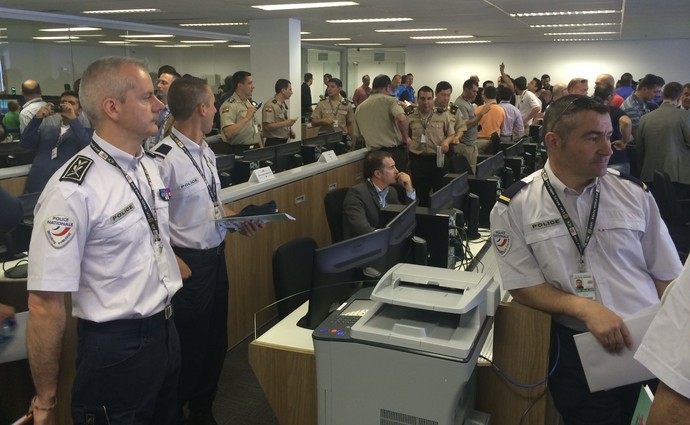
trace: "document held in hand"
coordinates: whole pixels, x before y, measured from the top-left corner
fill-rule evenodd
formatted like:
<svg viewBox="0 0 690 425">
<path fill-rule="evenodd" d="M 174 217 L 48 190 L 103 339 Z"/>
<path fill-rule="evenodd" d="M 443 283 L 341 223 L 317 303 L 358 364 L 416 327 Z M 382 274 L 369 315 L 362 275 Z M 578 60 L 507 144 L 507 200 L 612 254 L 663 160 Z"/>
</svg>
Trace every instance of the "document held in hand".
<svg viewBox="0 0 690 425">
<path fill-rule="evenodd" d="M 574 337 L 587 380 L 590 391 L 606 390 L 655 378 L 653 374 L 633 357 L 653 319 L 659 309 L 659 305 L 655 305 L 623 320 L 630 331 L 633 343 L 632 348 L 624 347 L 620 353 L 609 353 L 590 332 L 579 334 Z"/>
<path fill-rule="evenodd" d="M 247 216 L 236 216 L 226 217 L 215 220 L 218 223 L 228 229 L 239 231 L 243 223 L 250 222 L 266 223 L 266 222 L 287 220 L 294 221 L 297 219 L 286 213 L 275 213 L 273 214 L 262 214 Z"/>
</svg>

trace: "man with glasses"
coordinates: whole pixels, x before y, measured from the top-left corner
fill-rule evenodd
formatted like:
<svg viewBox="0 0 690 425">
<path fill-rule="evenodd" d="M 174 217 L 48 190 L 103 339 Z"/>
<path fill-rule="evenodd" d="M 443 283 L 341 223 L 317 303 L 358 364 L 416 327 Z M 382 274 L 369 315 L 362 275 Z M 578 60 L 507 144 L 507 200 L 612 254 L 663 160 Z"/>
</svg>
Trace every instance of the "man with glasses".
<svg viewBox="0 0 690 425">
<path fill-rule="evenodd" d="M 511 187 L 502 194 L 491 213 L 492 238 L 503 285 L 518 302 L 552 315 L 550 362 L 549 386 L 556 406 L 567 424 L 630 424 L 639 393 L 639 385 L 629 385 L 606 391 L 590 392 L 572 336 L 589 330 L 607 352 L 617 353 L 631 348 L 633 341 L 623 318 L 657 304 L 668 283 L 680 274 L 681 264 L 653 198 L 644 185 L 606 167 L 612 152 L 610 137 L 612 129 L 607 107 L 586 97 L 570 95 L 558 100 L 547 110 L 544 125 L 544 143 L 548 153 L 548 160 L 544 167 Z"/>
</svg>

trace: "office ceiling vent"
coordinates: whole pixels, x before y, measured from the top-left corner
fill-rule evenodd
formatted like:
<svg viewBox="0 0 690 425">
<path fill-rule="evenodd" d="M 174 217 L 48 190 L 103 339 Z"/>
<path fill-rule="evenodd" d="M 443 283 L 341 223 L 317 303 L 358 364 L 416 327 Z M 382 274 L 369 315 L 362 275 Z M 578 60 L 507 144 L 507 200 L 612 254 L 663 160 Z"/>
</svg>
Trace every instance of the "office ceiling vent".
<svg viewBox="0 0 690 425">
<path fill-rule="evenodd" d="M 325 52 L 323 53 L 318 53 L 318 61 L 328 61 L 329 59 L 329 54 Z"/>
<path fill-rule="evenodd" d="M 385 61 L 385 52 L 375 52 L 374 55 L 374 61 L 377 62 L 381 62 Z"/>
<path fill-rule="evenodd" d="M 382 409 L 380 411 L 380 425 L 438 425 L 437 421 L 422 418 L 398 412 Z"/>
</svg>

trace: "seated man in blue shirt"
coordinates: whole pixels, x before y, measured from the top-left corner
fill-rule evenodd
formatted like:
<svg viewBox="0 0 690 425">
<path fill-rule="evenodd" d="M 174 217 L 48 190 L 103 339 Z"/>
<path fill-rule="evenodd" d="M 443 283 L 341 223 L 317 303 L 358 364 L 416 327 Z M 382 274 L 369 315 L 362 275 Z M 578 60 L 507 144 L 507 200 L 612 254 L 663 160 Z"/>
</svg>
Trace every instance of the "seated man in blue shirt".
<svg viewBox="0 0 690 425">
<path fill-rule="evenodd" d="M 343 201 L 343 230 L 345 238 L 350 238 L 371 232 L 379 227 L 379 210 L 391 204 L 399 204 L 415 201 L 416 193 L 412 185 L 410 176 L 403 172 L 399 172 L 390 153 L 383 150 L 370 152 L 365 159 L 364 166 L 364 173 L 365 181 L 350 188 Z M 395 189 L 389 186 L 395 183 L 403 186 L 407 194 L 406 199 L 401 202 Z"/>
<path fill-rule="evenodd" d="M 84 127 L 78 118 L 81 114 L 81 107 L 77 93 L 72 91 L 65 91 L 61 95 L 59 108 L 50 103 L 42 106 L 28 124 L 21 136 L 21 146 L 35 151 L 35 157 L 27 178 L 24 193 L 41 192 L 53 173 L 70 159 L 78 152 L 89 144 L 93 133 L 93 129 Z M 60 125 L 42 125 L 44 118 L 52 116 L 58 113 L 61 117 Z"/>
</svg>

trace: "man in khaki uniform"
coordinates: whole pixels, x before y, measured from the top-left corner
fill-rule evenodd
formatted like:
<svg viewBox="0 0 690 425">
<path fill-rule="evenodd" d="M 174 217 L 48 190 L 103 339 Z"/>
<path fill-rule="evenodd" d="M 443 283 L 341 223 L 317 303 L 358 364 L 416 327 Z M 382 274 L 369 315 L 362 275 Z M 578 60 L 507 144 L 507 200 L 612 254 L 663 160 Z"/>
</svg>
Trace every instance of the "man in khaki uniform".
<svg viewBox="0 0 690 425">
<path fill-rule="evenodd" d="M 416 188 L 420 206 L 428 206 L 431 191 L 440 189 L 443 185 L 443 176 L 446 170 L 445 161 L 445 155 L 448 151 L 451 143 L 459 143 L 455 137 L 455 130 L 449 114 L 434 107 L 434 92 L 429 86 L 424 86 L 418 90 L 417 99 L 417 106 L 408 116 L 410 130 L 412 134 L 412 144 L 409 150 L 412 185 Z M 440 160 L 437 156 L 440 149 Z"/>
<path fill-rule="evenodd" d="M 233 95 L 221 105 L 220 114 L 221 137 L 223 141 L 231 145 L 230 149 L 231 153 L 240 154 L 245 151 L 257 147 L 263 147 L 260 131 L 259 124 L 255 116 L 257 109 L 251 99 L 254 87 L 253 80 L 250 73 L 246 71 L 239 71 L 234 74 L 232 78 L 234 89 Z"/>
<path fill-rule="evenodd" d="M 319 127 L 319 134 L 331 133 L 337 131 L 342 131 L 344 135 L 351 135 L 353 130 L 354 116 L 354 111 L 352 105 L 348 100 L 343 98 L 340 93 L 342 86 L 342 81 L 337 78 L 332 78 L 328 83 L 327 93 L 328 97 L 320 101 L 312 114 L 311 123 L 313 127 Z"/>
<path fill-rule="evenodd" d="M 387 75 L 380 74 L 373 80 L 371 96 L 358 106 L 355 113 L 354 135 L 364 140 L 365 145 L 368 150 L 385 150 L 390 152 L 398 169 L 403 172 L 407 172 L 409 168 L 408 148 L 412 142 L 409 133 L 408 120 L 402 107 L 394 97 L 389 96 L 391 81 Z"/>
<path fill-rule="evenodd" d="M 456 141 L 459 141 L 467 127 L 461 117 L 459 107 L 450 101 L 452 93 L 452 85 L 446 81 L 442 81 L 436 84 L 434 103 L 434 109 L 445 112 L 449 117 L 454 129 L 456 137 Z"/>
<path fill-rule="evenodd" d="M 263 133 L 266 139 L 265 146 L 271 146 L 286 143 L 289 138 L 294 138 L 295 135 L 291 128 L 297 120 L 293 118 L 289 118 L 288 108 L 286 101 L 292 96 L 293 92 L 290 81 L 283 79 L 278 79 L 275 85 L 275 95 L 264 102 L 264 106 L 262 112 L 262 117 Z"/>
</svg>

